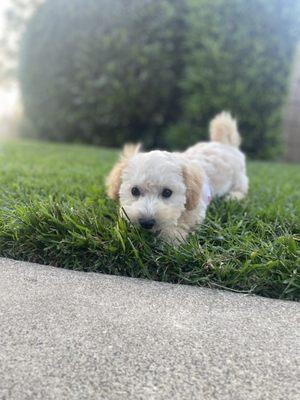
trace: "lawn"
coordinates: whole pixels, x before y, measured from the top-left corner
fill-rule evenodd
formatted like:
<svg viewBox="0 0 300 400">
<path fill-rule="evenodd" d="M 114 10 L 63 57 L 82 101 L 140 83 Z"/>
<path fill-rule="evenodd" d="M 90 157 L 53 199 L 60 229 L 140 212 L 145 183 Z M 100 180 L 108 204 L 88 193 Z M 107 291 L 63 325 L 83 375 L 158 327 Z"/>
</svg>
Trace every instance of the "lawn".
<svg viewBox="0 0 300 400">
<path fill-rule="evenodd" d="M 261 162 L 249 162 L 250 190 L 249 198 L 241 203 L 218 200 L 211 203 L 205 224 L 178 249 L 160 243 L 152 235 L 139 231 L 122 220 L 117 220 L 117 206 L 105 196 L 103 180 L 117 156 L 115 151 L 86 146 L 40 143 L 30 141 L 2 142 L 0 149 L 0 182 L 1 186 L 0 203 L 0 256 L 86 271 L 93 271 L 172 282 L 205 286 L 292 300 L 300 299 L 300 255 L 299 251 L 300 229 L 300 166 Z"/>
</svg>

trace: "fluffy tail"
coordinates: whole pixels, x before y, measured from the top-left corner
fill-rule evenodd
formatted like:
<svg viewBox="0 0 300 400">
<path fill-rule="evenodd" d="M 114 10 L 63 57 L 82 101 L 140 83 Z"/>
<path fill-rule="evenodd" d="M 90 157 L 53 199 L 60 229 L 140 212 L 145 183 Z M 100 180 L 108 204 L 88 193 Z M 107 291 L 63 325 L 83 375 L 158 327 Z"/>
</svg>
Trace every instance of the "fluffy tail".
<svg viewBox="0 0 300 400">
<path fill-rule="evenodd" d="M 229 112 L 224 111 L 217 115 L 210 123 L 209 131 L 210 133 L 210 140 L 233 146 L 238 148 L 241 143 L 241 139 L 240 135 L 238 131 L 237 122 L 231 115 Z"/>
</svg>

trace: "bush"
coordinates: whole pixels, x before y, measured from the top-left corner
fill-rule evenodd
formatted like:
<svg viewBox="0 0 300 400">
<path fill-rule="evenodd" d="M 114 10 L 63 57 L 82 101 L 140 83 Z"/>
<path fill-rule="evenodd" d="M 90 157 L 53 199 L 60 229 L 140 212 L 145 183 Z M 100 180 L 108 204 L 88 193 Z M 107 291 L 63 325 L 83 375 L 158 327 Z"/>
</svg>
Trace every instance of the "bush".
<svg viewBox="0 0 300 400">
<path fill-rule="evenodd" d="M 186 71 L 181 83 L 183 94 L 181 122 L 170 128 L 167 133 L 168 142 L 184 146 L 207 136 L 206 127 L 209 120 L 218 112 L 223 109 L 231 110 L 239 119 L 240 129 L 243 135 L 243 146 L 247 153 L 257 157 L 274 158 L 280 150 L 282 108 L 285 98 L 290 67 L 296 42 L 299 37 L 300 2 L 296 0 L 222 0 L 208 1 L 189 0 L 189 11 L 187 17 L 189 29 L 186 36 L 188 51 L 185 59 Z"/>
<path fill-rule="evenodd" d="M 171 147 L 183 147 L 206 136 L 208 122 L 213 115 L 223 109 L 230 109 L 238 117 L 244 140 L 244 149 L 252 156 L 272 158 L 277 155 L 280 147 L 281 121 L 281 112 L 287 88 L 287 79 L 296 41 L 299 36 L 299 2 L 294 0 L 166 0 L 74 0 L 46 0 L 29 23 L 22 44 L 20 77 L 25 109 L 33 130 L 37 136 L 53 140 L 82 141 L 105 145 L 118 146 L 125 141 L 143 139 L 149 146 L 164 145 Z"/>
<path fill-rule="evenodd" d="M 72 141 L 83 141 L 97 144 L 118 146 L 127 140 L 138 140 L 141 134 L 150 145 L 158 144 L 160 133 L 167 123 L 174 120 L 178 95 L 178 84 L 182 69 L 180 58 L 183 29 L 180 10 L 183 6 L 182 1 L 172 0 L 81 0 L 46 0 L 30 22 L 23 38 L 21 57 L 20 79 L 26 113 L 37 136 L 48 139 Z"/>
</svg>

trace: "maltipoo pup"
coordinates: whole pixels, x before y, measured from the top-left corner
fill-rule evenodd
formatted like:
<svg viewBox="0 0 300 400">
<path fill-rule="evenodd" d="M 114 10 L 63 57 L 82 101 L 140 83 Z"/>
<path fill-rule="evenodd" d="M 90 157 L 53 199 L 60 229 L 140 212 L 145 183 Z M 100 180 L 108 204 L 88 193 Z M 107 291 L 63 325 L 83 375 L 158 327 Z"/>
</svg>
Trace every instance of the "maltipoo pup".
<svg viewBox="0 0 300 400">
<path fill-rule="evenodd" d="M 122 216 L 129 219 L 132 223 L 152 232 L 157 233 L 161 239 L 174 244 L 184 241 L 188 234 L 204 221 L 207 208 L 212 198 L 225 196 L 230 199 L 242 200 L 246 195 L 248 190 L 248 179 L 246 174 L 245 155 L 238 149 L 241 142 L 236 120 L 227 112 L 222 112 L 213 119 L 210 124 L 210 142 L 199 143 L 189 148 L 184 152 L 170 152 L 157 150 L 148 152 L 140 152 L 140 145 L 125 145 L 122 155 L 107 178 L 107 193 L 110 198 L 119 201 Z"/>
</svg>

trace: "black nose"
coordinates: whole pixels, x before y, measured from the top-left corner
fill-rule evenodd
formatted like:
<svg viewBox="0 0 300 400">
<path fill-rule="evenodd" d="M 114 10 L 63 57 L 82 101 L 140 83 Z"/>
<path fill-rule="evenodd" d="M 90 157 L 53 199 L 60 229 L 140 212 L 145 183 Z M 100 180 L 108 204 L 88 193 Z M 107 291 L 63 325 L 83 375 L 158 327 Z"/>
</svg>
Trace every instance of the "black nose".
<svg viewBox="0 0 300 400">
<path fill-rule="evenodd" d="M 148 219 L 142 218 L 138 220 L 140 221 L 139 222 L 142 228 L 147 229 L 152 229 L 155 224 L 155 219 Z"/>
</svg>

